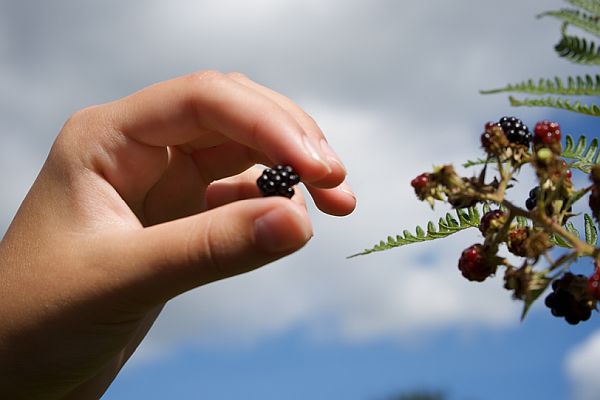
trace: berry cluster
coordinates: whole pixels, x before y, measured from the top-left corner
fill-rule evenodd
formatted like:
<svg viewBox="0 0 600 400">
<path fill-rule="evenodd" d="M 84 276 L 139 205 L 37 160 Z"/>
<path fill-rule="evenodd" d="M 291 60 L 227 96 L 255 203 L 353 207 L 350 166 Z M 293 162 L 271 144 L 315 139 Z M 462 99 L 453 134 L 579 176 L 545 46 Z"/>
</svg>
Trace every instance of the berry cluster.
<svg viewBox="0 0 600 400">
<path fill-rule="evenodd" d="M 295 193 L 293 186 L 300 182 L 300 177 L 295 172 L 291 166 L 277 165 L 272 168 L 265 169 L 262 174 L 257 180 L 257 185 L 264 196 L 281 196 L 291 198 Z"/>
<path fill-rule="evenodd" d="M 550 308 L 553 315 L 557 317 L 564 317 L 569 324 L 575 325 L 582 321 L 587 321 L 591 316 L 591 312 L 594 306 L 590 293 L 586 289 L 588 279 L 583 274 L 576 275 L 566 272 L 563 277 L 552 282 L 552 292 L 545 298 L 545 305 Z"/>
<path fill-rule="evenodd" d="M 589 192 L 589 206 L 596 221 L 600 221 L 600 165 L 592 166 L 590 176 L 593 185 L 578 191 L 573 187 L 571 169 L 562 157 L 561 128 L 558 123 L 546 120 L 537 123 L 532 134 L 522 121 L 515 117 L 503 117 L 496 122 L 486 122 L 480 143 L 487 156 L 484 169 L 474 178 L 459 177 L 452 165 L 445 165 L 419 175 L 410 182 L 417 197 L 433 205 L 435 201 L 444 201 L 456 208 L 472 207 L 483 203 L 487 210 L 478 222 L 483 241 L 470 246 L 462 252 L 458 262 L 458 268 L 463 276 L 470 281 L 481 282 L 496 273 L 500 266 L 506 267 L 504 276 L 505 288 L 514 292 L 512 297 L 525 301 L 525 311 L 550 284 L 553 290 L 546 298 L 545 303 L 555 316 L 564 318 L 570 325 L 588 320 L 600 299 L 600 268 L 595 268 L 592 276 L 575 275 L 568 271 L 571 263 L 581 257 L 592 257 L 595 265 L 600 263 L 600 249 L 579 238 L 567 224 L 568 218 L 574 216 L 571 205 Z M 530 190 L 524 209 L 506 199 L 505 194 L 516 181 L 515 177 L 524 165 L 530 165 L 538 178 L 538 185 Z M 507 251 L 522 260 L 522 266 L 513 266 L 508 259 L 498 254 L 501 246 L 505 246 Z M 553 260 L 549 250 L 558 245 L 570 249 L 570 253 Z M 488 165 L 497 169 L 499 176 L 490 181 L 486 180 Z M 548 260 L 551 264 L 543 270 L 535 268 L 540 260 Z M 591 230 L 588 219 L 586 230 Z"/>
</svg>

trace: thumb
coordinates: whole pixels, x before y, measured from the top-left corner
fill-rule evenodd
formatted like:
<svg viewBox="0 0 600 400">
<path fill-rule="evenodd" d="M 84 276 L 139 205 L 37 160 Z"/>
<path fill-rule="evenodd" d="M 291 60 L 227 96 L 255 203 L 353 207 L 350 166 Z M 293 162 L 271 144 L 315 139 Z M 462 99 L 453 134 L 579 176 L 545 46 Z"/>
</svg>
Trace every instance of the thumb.
<svg viewBox="0 0 600 400">
<path fill-rule="evenodd" d="M 127 297 L 132 300 L 136 299 L 151 306 L 159 302 L 165 302 L 179 294 L 198 286 L 252 270 L 300 249 L 312 237 L 312 228 L 306 209 L 293 201 L 282 198 L 256 198 L 231 203 L 200 214 L 131 232 L 118 239 L 111 250 L 111 264 L 116 265 L 122 276 L 117 280 L 127 292 Z"/>
</svg>

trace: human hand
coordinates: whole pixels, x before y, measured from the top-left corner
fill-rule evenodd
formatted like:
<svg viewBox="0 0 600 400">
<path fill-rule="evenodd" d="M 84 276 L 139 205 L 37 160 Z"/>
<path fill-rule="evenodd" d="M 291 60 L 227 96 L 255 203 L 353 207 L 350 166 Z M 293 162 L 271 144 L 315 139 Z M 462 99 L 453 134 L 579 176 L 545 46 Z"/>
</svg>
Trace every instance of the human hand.
<svg viewBox="0 0 600 400">
<path fill-rule="evenodd" d="M 299 249 L 313 236 L 310 221 L 300 193 L 290 200 L 283 198 L 261 198 L 255 182 L 259 174 L 252 166 L 258 163 L 269 165 L 280 163 L 292 165 L 302 178 L 319 209 L 332 215 L 347 215 L 355 206 L 354 196 L 344 181 L 345 168 L 327 144 L 316 122 L 290 100 L 237 74 L 226 75 L 215 72 L 202 72 L 154 85 L 121 100 L 83 110 L 71 116 L 58 136 L 39 175 L 0 244 L 0 393 L 11 398 L 99 398 L 150 328 L 165 302 L 190 289 L 260 267 Z"/>
</svg>

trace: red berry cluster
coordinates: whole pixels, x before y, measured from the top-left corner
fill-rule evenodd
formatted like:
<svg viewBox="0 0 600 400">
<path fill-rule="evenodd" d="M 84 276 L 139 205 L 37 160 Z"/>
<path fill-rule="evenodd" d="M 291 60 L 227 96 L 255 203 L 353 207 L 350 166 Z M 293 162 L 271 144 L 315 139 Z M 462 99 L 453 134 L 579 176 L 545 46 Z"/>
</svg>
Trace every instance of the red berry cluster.
<svg viewBox="0 0 600 400">
<path fill-rule="evenodd" d="M 560 142 L 561 138 L 561 132 L 559 123 L 548 121 L 549 120 L 544 120 L 539 122 L 535 126 L 534 131 L 534 135 L 533 140 L 534 144 L 543 144 L 547 145 L 555 143 Z"/>
</svg>

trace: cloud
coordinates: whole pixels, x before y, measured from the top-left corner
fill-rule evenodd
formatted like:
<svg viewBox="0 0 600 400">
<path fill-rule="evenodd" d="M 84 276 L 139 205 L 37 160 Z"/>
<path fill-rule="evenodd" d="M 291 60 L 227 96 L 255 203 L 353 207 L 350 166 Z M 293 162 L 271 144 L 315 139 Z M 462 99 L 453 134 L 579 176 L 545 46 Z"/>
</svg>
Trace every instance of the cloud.
<svg viewBox="0 0 600 400">
<path fill-rule="evenodd" d="M 478 155 L 478 134 L 483 122 L 510 112 L 504 96 L 480 97 L 477 90 L 542 75 L 562 74 L 568 65 L 558 62 L 551 48 L 559 34 L 559 22 L 532 18 L 543 9 L 563 6 L 558 0 L 540 5 L 534 2 L 498 1 L 421 2 L 415 1 L 276 1 L 272 0 L 87 2 L 78 4 L 63 0 L 46 3 L 0 2 L 0 87 L 0 129 L 7 146 L 0 147 L 0 177 L 4 183 L 1 223 L 10 219 L 43 161 L 53 139 L 69 114 L 87 105 L 112 100 L 148 84 L 199 69 L 211 68 L 241 72 L 291 97 L 313 115 L 349 168 L 349 180 L 360 198 L 357 213 L 343 220 L 320 215 L 313 209 L 316 237 L 300 253 L 253 273 L 204 287 L 170 302 L 136 358 L 151 358 L 180 343 L 250 343 L 299 327 L 317 337 L 361 342 L 389 336 L 404 340 L 444 328 L 467 329 L 474 327 L 508 328 L 517 321 L 519 314 L 499 278 L 477 285 L 464 281 L 455 267 L 460 250 L 478 240 L 476 233 L 466 233 L 445 241 L 430 243 L 351 260 L 344 257 L 389 235 L 436 218 L 444 209 L 433 212 L 415 199 L 408 184 L 411 178 L 441 162 L 460 162 Z M 542 111 L 518 110 L 533 121 Z"/>
<path fill-rule="evenodd" d="M 578 400 L 593 400 L 597 399 L 600 392 L 600 384 L 597 371 L 600 370 L 600 331 L 597 331 L 586 340 L 573 349 L 567 356 L 565 364 L 567 374 L 569 378 L 573 392 L 573 399 Z"/>
</svg>

